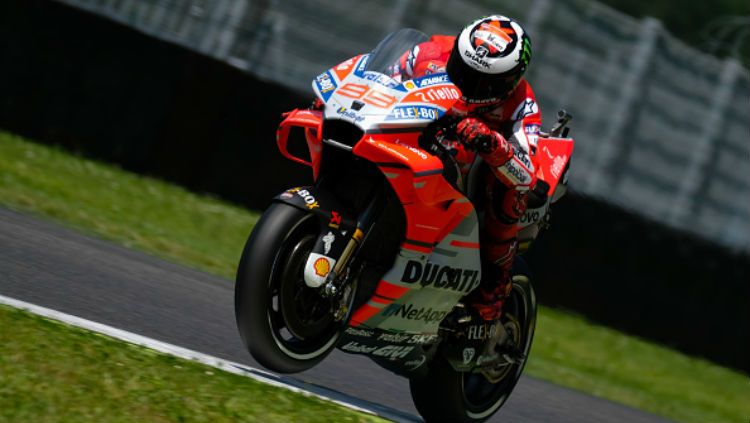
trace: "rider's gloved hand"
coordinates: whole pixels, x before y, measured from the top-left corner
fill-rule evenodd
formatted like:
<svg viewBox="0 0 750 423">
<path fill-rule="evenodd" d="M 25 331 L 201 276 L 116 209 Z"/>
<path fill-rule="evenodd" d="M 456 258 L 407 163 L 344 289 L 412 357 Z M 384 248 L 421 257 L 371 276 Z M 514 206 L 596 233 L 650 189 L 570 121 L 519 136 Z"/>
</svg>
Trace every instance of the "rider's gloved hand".
<svg viewBox="0 0 750 423">
<path fill-rule="evenodd" d="M 459 122 L 456 128 L 456 132 L 457 140 L 463 144 L 468 149 L 476 151 L 482 155 L 492 165 L 498 166 L 508 161 L 512 156 L 512 150 L 510 146 L 503 136 L 495 131 L 491 130 L 487 125 L 478 119 L 471 117 L 467 117 Z"/>
</svg>

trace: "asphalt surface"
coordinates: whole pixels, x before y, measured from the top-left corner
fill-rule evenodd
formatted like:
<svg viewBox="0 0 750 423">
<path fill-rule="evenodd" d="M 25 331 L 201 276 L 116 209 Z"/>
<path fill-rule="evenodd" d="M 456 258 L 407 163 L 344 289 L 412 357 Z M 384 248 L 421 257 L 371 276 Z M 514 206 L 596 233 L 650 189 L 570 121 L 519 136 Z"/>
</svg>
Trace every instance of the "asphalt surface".
<svg viewBox="0 0 750 423">
<path fill-rule="evenodd" d="M 244 349 L 236 329 L 233 312 L 233 285 L 230 281 L 184 267 L 104 241 L 85 236 L 56 224 L 0 208 L 0 294 L 46 307 L 251 366 L 259 367 Z M 662 423 L 668 420 L 529 377 L 522 377 L 510 398 L 490 422 L 521 422 L 596 423 L 615 422 Z M 312 370 L 295 375 L 295 379 L 329 388 L 352 396 L 417 415 L 410 396 L 407 380 L 385 371 L 366 358 L 334 351 L 332 355 Z"/>
</svg>

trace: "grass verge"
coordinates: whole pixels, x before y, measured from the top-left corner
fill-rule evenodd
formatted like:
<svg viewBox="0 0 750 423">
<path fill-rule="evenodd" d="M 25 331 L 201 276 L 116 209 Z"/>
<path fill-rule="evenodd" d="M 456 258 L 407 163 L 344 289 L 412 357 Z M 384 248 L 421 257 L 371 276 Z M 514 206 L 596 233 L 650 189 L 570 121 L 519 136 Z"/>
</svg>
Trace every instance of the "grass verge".
<svg viewBox="0 0 750 423">
<path fill-rule="evenodd" d="M 0 205 L 52 218 L 114 241 L 161 256 L 173 261 L 232 278 L 245 238 L 259 215 L 216 200 L 195 195 L 177 187 L 88 160 L 81 159 L 59 150 L 30 143 L 12 135 L 0 132 Z M 542 307 L 528 370 L 534 376 L 683 422 L 737 422 L 750 420 L 750 377 L 591 323 L 572 314 Z"/>
<path fill-rule="evenodd" d="M 0 376 L 0 421 L 7 422 L 308 422 L 375 422 L 384 420 L 355 412 L 318 399 L 291 392 L 193 362 L 166 355 L 5 306 L 0 306 Z"/>
</svg>

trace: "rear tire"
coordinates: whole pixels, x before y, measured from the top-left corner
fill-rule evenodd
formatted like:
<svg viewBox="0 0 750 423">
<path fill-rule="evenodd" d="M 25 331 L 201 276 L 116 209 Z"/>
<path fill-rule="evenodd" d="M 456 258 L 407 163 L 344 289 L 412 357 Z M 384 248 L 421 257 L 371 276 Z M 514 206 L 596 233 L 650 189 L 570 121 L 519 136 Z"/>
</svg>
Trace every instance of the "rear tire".
<svg viewBox="0 0 750 423">
<path fill-rule="evenodd" d="M 326 357 L 334 347 L 339 336 L 341 326 L 333 318 L 330 312 L 330 304 L 304 282 L 303 271 L 308 256 L 320 232 L 320 225 L 316 216 L 284 203 L 274 203 L 269 207 L 255 226 L 244 248 L 237 274 L 235 290 L 235 315 L 240 334 L 245 345 L 254 358 L 262 365 L 270 370 L 282 373 L 300 372 L 310 368 Z"/>
<path fill-rule="evenodd" d="M 522 373 L 526 360 L 513 364 L 503 372 L 504 376 L 495 383 L 490 382 L 484 374 L 457 372 L 446 359 L 438 355 L 430 365 L 426 377 L 410 379 L 410 386 L 414 404 L 426 422 L 452 422 L 463 423 L 484 421 L 491 417 L 505 402 L 514 388 Z M 510 297 L 506 300 L 502 319 L 505 323 L 512 318 L 518 323 L 519 335 L 516 341 L 524 356 L 528 357 L 534 333 L 536 317 L 536 299 L 531 283 L 530 271 L 521 259 L 517 258 L 514 264 L 513 287 Z"/>
</svg>

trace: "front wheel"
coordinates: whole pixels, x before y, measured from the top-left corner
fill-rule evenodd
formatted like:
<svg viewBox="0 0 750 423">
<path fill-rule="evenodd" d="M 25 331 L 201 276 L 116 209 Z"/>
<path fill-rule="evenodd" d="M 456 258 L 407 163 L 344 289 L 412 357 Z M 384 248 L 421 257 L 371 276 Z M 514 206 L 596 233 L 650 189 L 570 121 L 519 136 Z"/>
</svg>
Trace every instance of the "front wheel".
<svg viewBox="0 0 750 423">
<path fill-rule="evenodd" d="M 235 290 L 235 314 L 239 331 L 244 343 L 252 355 L 261 365 L 276 372 L 289 373 L 304 371 L 321 361 L 334 347 L 340 333 L 340 324 L 335 321 L 330 311 L 330 302 L 318 294 L 317 290 L 308 287 L 304 281 L 303 272 L 306 261 L 320 233 L 320 224 L 315 216 L 284 203 L 274 203 L 269 207 L 255 226 L 243 251 L 237 274 Z"/>
<path fill-rule="evenodd" d="M 430 365 L 428 374 L 424 377 L 410 380 L 411 393 L 416 407 L 426 422 L 482 422 L 492 416 L 506 401 L 521 375 L 525 364 L 525 358 L 514 363 L 509 363 L 490 372 L 474 373 L 456 371 L 445 358 L 438 356 Z M 536 302 L 528 266 L 518 257 L 514 267 L 513 284 L 510 296 L 505 300 L 503 315 L 500 320 L 506 328 L 524 357 L 528 357 L 534 333 L 536 317 Z"/>
</svg>

